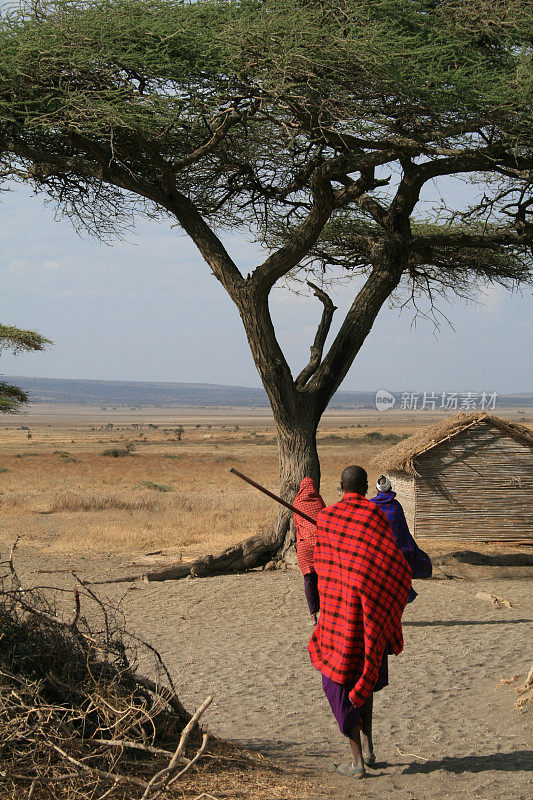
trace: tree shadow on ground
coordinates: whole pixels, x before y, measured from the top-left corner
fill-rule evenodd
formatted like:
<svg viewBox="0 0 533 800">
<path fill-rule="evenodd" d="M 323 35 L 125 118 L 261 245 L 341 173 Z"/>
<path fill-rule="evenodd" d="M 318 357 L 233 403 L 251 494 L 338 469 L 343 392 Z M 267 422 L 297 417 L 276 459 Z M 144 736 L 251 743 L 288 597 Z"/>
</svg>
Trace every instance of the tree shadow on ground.
<svg viewBox="0 0 533 800">
<path fill-rule="evenodd" d="M 445 627 L 475 625 L 495 625 L 524 624 L 533 622 L 533 620 L 520 618 L 520 619 L 483 620 L 434 620 L 402 621 L 402 626 L 422 627 L 429 626 L 441 626 Z"/>
<path fill-rule="evenodd" d="M 455 774 L 476 773 L 487 771 L 533 771 L 533 750 L 520 750 L 510 753 L 495 753 L 487 755 L 458 757 L 445 757 L 440 760 L 434 760 L 423 763 L 412 764 L 403 770 L 402 774 L 409 774 L 430 773 L 435 771 L 444 770 Z"/>
<path fill-rule="evenodd" d="M 489 554 L 472 551 L 455 551 L 434 557 L 432 560 L 437 566 L 457 563 L 475 566 L 520 567 L 529 567 L 533 566 L 533 553 L 523 552 L 518 552 Z"/>
</svg>

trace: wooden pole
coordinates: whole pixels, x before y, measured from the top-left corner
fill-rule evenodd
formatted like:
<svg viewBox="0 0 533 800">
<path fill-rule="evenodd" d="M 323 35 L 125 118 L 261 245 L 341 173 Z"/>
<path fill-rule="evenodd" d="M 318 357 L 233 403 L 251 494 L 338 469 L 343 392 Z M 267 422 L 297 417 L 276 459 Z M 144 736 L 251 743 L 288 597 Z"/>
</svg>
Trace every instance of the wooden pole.
<svg viewBox="0 0 533 800">
<path fill-rule="evenodd" d="M 231 467 L 229 471 L 239 477 L 262 492 L 294 513 L 297 514 L 311 523 L 316 526 L 316 521 L 306 514 L 293 506 L 248 477 Z"/>
</svg>

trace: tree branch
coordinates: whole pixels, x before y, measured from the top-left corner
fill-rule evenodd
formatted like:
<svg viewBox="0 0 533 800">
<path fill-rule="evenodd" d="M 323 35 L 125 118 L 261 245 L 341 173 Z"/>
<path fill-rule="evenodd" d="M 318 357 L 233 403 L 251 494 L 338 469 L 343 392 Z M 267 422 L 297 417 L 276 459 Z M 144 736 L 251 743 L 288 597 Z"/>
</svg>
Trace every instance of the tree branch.
<svg viewBox="0 0 533 800">
<path fill-rule="evenodd" d="M 233 109 L 228 109 L 223 115 L 223 120 L 206 142 L 173 165 L 174 169 L 178 171 L 191 165 L 214 150 L 219 143 L 223 140 L 227 133 L 233 125 L 242 120 L 243 116 Z"/>
<path fill-rule="evenodd" d="M 429 155 L 454 155 L 461 154 L 462 150 L 455 148 L 442 147 L 434 143 L 445 139 L 468 135 L 477 131 L 472 126 L 461 124 L 452 125 L 423 133 L 417 132 L 416 138 L 399 134 L 394 134 L 389 138 L 365 139 L 345 131 L 340 132 L 324 126 L 307 109 L 297 108 L 293 106 L 293 110 L 303 127 L 311 133 L 323 139 L 328 145 L 346 153 L 359 153 L 365 150 L 378 151 L 395 151 L 395 159 L 398 153 L 408 153 L 414 157 L 422 154 Z"/>
<path fill-rule="evenodd" d="M 311 191 L 313 203 L 307 217 L 301 225 L 295 229 L 290 242 L 271 255 L 266 261 L 255 269 L 252 279 L 256 287 L 268 293 L 277 280 L 294 268 L 316 243 L 333 210 L 349 202 L 357 202 L 361 208 L 370 214 L 382 225 L 387 210 L 365 192 L 389 181 L 374 178 L 374 167 L 376 163 L 383 163 L 387 159 L 381 154 L 364 154 L 354 159 L 339 156 L 318 168 L 311 179 Z M 333 179 L 345 184 L 344 189 L 334 192 L 331 183 Z M 347 173 L 361 169 L 361 176 L 355 181 L 349 177 Z"/>
<path fill-rule="evenodd" d="M 235 303 L 239 294 L 239 289 L 243 283 L 243 276 L 230 256 L 219 238 L 205 221 L 193 202 L 180 192 L 173 190 L 168 197 L 163 200 L 162 204 L 175 215 L 180 224 L 193 241 L 204 259 L 209 265 L 214 275 L 224 287 Z"/>
<path fill-rule="evenodd" d="M 481 171 L 497 171 L 497 167 L 506 167 L 515 171 L 515 177 L 519 177 L 516 171 L 530 171 L 533 167 L 533 158 L 515 155 L 500 147 L 489 147 L 473 150 L 466 150 L 457 155 L 433 160 L 415 166 L 414 171 L 418 180 L 424 183 L 433 178 L 452 174 Z"/>
<path fill-rule="evenodd" d="M 509 230 L 502 230 L 498 232 L 484 232 L 477 234 L 462 232 L 450 233 L 418 234 L 413 236 L 411 242 L 411 248 L 416 252 L 425 254 L 429 247 L 470 248 L 483 249 L 489 249 L 508 246 L 514 247 L 531 246 L 531 237 L 521 235 Z"/>
<path fill-rule="evenodd" d="M 385 179 L 376 179 L 374 175 L 375 170 L 373 168 L 368 170 L 364 170 L 359 179 L 355 180 L 347 176 L 339 180 L 344 184 L 344 189 L 335 191 L 335 208 L 341 208 L 354 201 L 358 203 L 360 207 L 367 210 L 373 217 L 377 221 L 381 223 L 387 210 L 375 199 L 369 196 L 365 193 L 381 186 L 387 186 L 390 182 L 390 177 Z"/>
<path fill-rule="evenodd" d="M 371 329 L 377 315 L 386 300 L 399 284 L 402 274 L 402 269 L 391 270 L 382 266 L 374 268 L 362 288 L 357 295 L 338 333 L 327 354 L 311 379 L 303 390 L 316 395 L 320 413 L 326 408 L 329 401 L 344 379 L 362 345 Z"/>
<path fill-rule="evenodd" d="M 255 287 L 259 292 L 267 294 L 278 279 L 284 275 L 297 265 L 317 240 L 334 207 L 334 195 L 330 180 L 331 176 L 331 165 L 324 165 L 316 170 L 311 180 L 311 190 L 313 203 L 306 219 L 295 231 L 291 241 L 268 257 L 264 262 L 255 269 L 252 275 L 252 281 Z"/>
<path fill-rule="evenodd" d="M 31 173 L 33 177 L 44 181 L 52 175 L 62 175 L 73 172 L 78 176 L 108 183 L 126 191 L 139 195 L 165 208 L 173 214 L 194 242 L 216 277 L 235 301 L 243 277 L 220 240 L 203 218 L 193 202 L 172 186 L 170 175 L 173 167 L 163 159 L 156 165 L 161 170 L 166 166 L 169 172 L 161 176 L 158 183 L 149 183 L 123 166 L 114 159 L 111 151 L 107 151 L 99 144 L 76 135 L 76 145 L 85 149 L 96 162 L 92 162 L 76 156 L 54 153 L 50 150 L 42 150 L 17 140 L 9 141 L 6 146 L 19 157 L 32 162 Z"/>
<path fill-rule="evenodd" d="M 303 388 L 312 375 L 316 372 L 321 360 L 325 343 L 331 324 L 334 312 L 337 307 L 333 305 L 331 298 L 320 288 L 308 280 L 308 286 L 314 290 L 314 294 L 324 305 L 322 316 L 318 328 L 313 345 L 311 347 L 311 355 L 309 363 L 304 368 L 295 380 L 295 385 L 297 389 Z"/>
</svg>

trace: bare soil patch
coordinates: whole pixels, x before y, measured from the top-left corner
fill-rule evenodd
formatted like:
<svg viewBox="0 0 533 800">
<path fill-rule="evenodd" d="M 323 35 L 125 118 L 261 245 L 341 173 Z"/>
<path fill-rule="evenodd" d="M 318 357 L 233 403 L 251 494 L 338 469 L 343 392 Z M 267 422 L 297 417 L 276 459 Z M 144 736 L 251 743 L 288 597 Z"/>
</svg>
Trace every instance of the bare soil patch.
<svg viewBox="0 0 533 800">
<path fill-rule="evenodd" d="M 206 714 L 208 727 L 214 734 L 240 743 L 289 770 L 297 768 L 299 775 L 281 774 L 294 798 L 305 797 L 310 781 L 312 798 L 365 797 L 377 799 L 392 794 L 396 800 L 430 800 L 467 795 L 482 800 L 529 799 L 532 757 L 531 712 L 515 709 L 516 690 L 529 671 L 533 605 L 529 581 L 475 581 L 443 580 L 414 582 L 419 595 L 404 614 L 405 652 L 390 661 L 390 685 L 376 696 L 375 735 L 379 767 L 362 786 L 349 784 L 331 771 L 331 763 L 347 756 L 347 748 L 330 713 L 317 673 L 311 666 L 305 649 L 311 632 L 300 573 L 294 572 L 260 572 L 156 584 L 109 584 L 98 589 L 113 601 L 121 598 L 129 625 L 156 646 L 172 669 L 184 704 L 191 710 L 212 692 L 216 699 Z M 83 579 L 119 574 L 124 564 L 108 558 L 49 555 L 22 549 L 19 563 L 26 580 L 72 585 L 69 573 L 39 573 L 34 570 L 77 567 Z M 280 798 L 286 796 L 257 782 L 264 795 L 242 788 L 222 787 L 206 772 L 204 789 L 216 798 L 249 797 Z M 476 597 L 478 592 L 493 593 L 510 601 L 511 607 L 494 605 Z M 520 675 L 518 682 L 499 686 L 501 680 Z"/>
<path fill-rule="evenodd" d="M 217 551 L 257 531 L 273 518 L 272 502 L 228 473 L 232 465 L 276 490 L 278 460 L 270 418 L 220 417 L 143 416 L 138 423 L 117 413 L 112 422 L 92 418 L 54 420 L 21 418 L 6 425 L 0 443 L 0 551 L 4 557 L 17 533 L 25 534 L 20 546 L 20 570 L 27 584 L 72 587 L 71 569 L 85 579 L 103 582 L 98 589 L 115 602 L 121 599 L 130 627 L 157 647 L 174 672 L 184 705 L 192 711 L 210 692 L 216 695 L 206 719 L 214 735 L 244 744 L 253 752 L 253 762 L 235 762 L 235 771 L 225 775 L 206 759 L 183 796 L 193 798 L 204 792 L 216 798 L 321 798 L 394 796 L 395 800 L 427 800 L 468 794 L 480 800 L 525 800 L 530 797 L 531 755 L 530 711 L 517 710 L 515 684 L 497 684 L 529 670 L 532 609 L 530 584 L 522 578 L 509 582 L 501 570 L 531 569 L 519 559 L 527 556 L 528 548 L 475 544 L 475 560 L 457 556 L 457 542 L 420 542 L 439 566 L 443 579 L 416 584 L 420 597 L 405 611 L 405 653 L 391 661 L 391 685 L 376 697 L 376 749 L 380 767 L 359 787 L 332 773 L 331 762 L 347 756 L 346 746 L 333 720 L 305 648 L 311 631 L 299 572 L 264 572 L 164 583 L 105 583 L 143 574 L 149 566 Z M 387 443 L 364 434 L 403 435 L 432 420 L 426 415 L 380 418 L 362 414 L 325 421 L 319 436 L 324 498 L 333 503 L 341 469 L 349 463 L 366 464 Z M 447 580 L 446 572 L 469 569 L 474 580 Z M 497 606 L 476 597 L 476 593 L 495 594 L 511 603 Z M 131 456 L 103 456 L 107 449 L 125 449 L 131 444 Z M 261 760 L 266 756 L 287 772 L 276 773 Z M 240 751 L 224 751 L 223 757 L 245 759 Z M 182 422 L 186 429 L 180 442 L 173 429 Z M 369 470 L 371 486 L 378 472 Z"/>
</svg>

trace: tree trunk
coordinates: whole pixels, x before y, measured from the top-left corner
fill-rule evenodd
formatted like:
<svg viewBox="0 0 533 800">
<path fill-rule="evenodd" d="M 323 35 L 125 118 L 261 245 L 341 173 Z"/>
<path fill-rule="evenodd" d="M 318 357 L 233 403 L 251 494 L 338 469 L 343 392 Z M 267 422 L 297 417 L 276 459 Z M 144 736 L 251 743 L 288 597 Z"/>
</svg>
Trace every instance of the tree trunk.
<svg viewBox="0 0 533 800">
<path fill-rule="evenodd" d="M 311 477 L 319 489 L 320 483 L 320 467 L 316 444 L 316 432 L 319 420 L 314 409 L 303 403 L 299 417 L 288 424 L 277 423 L 277 433 L 280 469 L 280 482 L 279 493 L 282 498 L 292 504 L 303 477 Z M 281 560 L 291 563 L 295 563 L 295 532 L 290 511 L 280 506 L 276 523 L 277 539 L 281 542 L 278 555 Z"/>
<path fill-rule="evenodd" d="M 279 505 L 276 521 L 273 526 L 261 531 L 245 540 L 229 547 L 219 554 L 202 557 L 190 563 L 177 563 L 145 574 L 145 580 L 156 581 L 189 577 L 204 577 L 217 574 L 232 573 L 263 566 L 275 559 L 280 563 L 295 563 L 295 538 L 291 512 Z M 280 478 L 279 495 L 288 502 L 292 503 L 303 477 L 311 477 L 319 488 L 320 478 L 320 469 L 316 444 L 316 432 L 319 420 L 314 403 L 309 396 L 302 395 L 296 419 L 288 420 L 285 412 L 283 422 L 276 421 L 280 468 Z M 262 476 L 254 476 L 260 481 Z"/>
<path fill-rule="evenodd" d="M 237 301 L 254 360 L 271 404 L 277 431 L 280 467 L 279 495 L 292 504 L 303 477 L 311 477 L 320 487 L 320 468 L 316 446 L 316 432 L 320 418 L 330 399 L 344 377 L 371 328 L 378 311 L 400 280 L 401 272 L 400 268 L 389 271 L 382 264 L 381 269 L 375 269 L 357 296 L 348 315 L 327 356 L 304 387 L 297 387 L 276 338 L 268 306 L 268 294 L 260 287 L 242 286 Z M 145 575 L 147 580 L 178 579 L 189 575 L 196 577 L 239 571 L 265 565 L 272 560 L 282 563 L 293 563 L 295 559 L 295 537 L 291 511 L 280 507 L 273 527 L 228 548 L 218 555 L 203 557 L 188 565 L 179 564 Z M 401 248 L 395 247 L 387 255 L 394 264 L 401 255 Z"/>
</svg>

